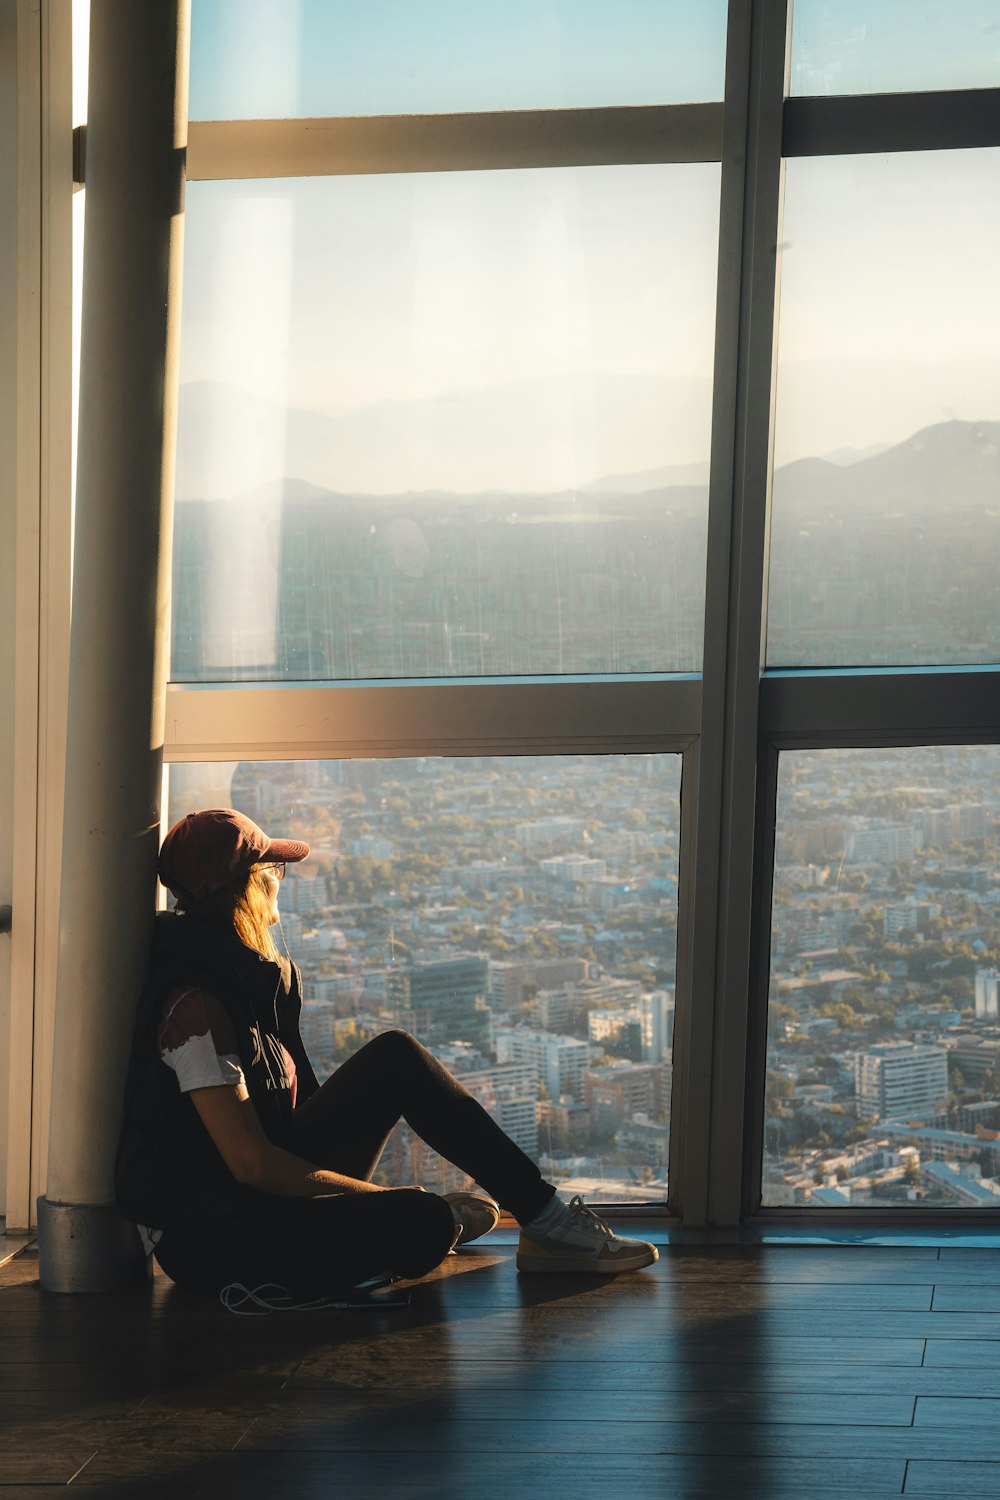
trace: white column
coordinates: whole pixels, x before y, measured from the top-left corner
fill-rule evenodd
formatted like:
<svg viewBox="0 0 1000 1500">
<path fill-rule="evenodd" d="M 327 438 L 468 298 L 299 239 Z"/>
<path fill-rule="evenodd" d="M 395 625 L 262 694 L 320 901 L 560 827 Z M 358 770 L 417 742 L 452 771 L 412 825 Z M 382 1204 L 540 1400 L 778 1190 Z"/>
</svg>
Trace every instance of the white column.
<svg viewBox="0 0 1000 1500">
<path fill-rule="evenodd" d="M 46 1289 L 69 1291 L 103 1290 L 147 1274 L 137 1237 L 114 1211 L 113 1164 L 135 1002 L 146 971 L 155 891 L 167 651 L 187 74 L 188 0 L 92 0 L 90 92 L 85 159 L 86 211 L 79 444 L 70 665 L 70 690 L 53 1077 L 46 1193 L 39 1201 L 40 1278 Z"/>
</svg>

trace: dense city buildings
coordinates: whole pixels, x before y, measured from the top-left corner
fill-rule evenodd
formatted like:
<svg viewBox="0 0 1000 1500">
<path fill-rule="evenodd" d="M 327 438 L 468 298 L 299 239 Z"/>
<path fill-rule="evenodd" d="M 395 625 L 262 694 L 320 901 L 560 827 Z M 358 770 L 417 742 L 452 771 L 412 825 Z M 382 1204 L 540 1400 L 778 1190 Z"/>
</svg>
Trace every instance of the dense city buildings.
<svg viewBox="0 0 1000 1500">
<path fill-rule="evenodd" d="M 397 1025 L 414 1031 L 434 1048 L 503 1125 L 566 1188 L 610 1201 L 662 1200 L 666 1191 L 672 1070 L 679 821 L 678 762 L 672 756 L 576 757 L 507 760 L 479 758 L 175 767 L 171 809 L 229 801 L 311 840 L 316 854 L 304 867 L 290 868 L 282 889 L 283 935 L 304 974 L 303 1034 L 320 1073 L 330 1070 L 372 1036 Z M 1000 1178 L 1000 904 L 996 832 L 1000 811 L 1000 753 L 991 747 L 786 752 L 780 760 L 764 1118 L 764 1204 L 981 1204 L 992 1201 Z M 401 1126 L 382 1160 L 384 1180 L 451 1186 L 457 1181 Z"/>
<path fill-rule="evenodd" d="M 1000 1189 L 1000 967 L 1000 860 L 996 843 L 1000 809 L 1000 750 L 989 746 L 786 752 L 781 758 L 772 917 L 765 1148 L 764 1204 L 997 1206 Z"/>
</svg>

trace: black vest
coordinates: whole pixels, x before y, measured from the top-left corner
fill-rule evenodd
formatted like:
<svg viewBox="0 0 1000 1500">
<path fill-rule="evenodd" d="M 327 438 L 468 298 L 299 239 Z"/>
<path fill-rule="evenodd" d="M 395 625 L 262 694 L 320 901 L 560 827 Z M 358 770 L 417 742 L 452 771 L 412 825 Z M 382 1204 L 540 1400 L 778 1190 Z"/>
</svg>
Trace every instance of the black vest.
<svg viewBox="0 0 1000 1500">
<path fill-rule="evenodd" d="M 223 1005 L 232 1022 L 248 1091 L 268 1139 L 286 1146 L 293 1104 L 281 1044 L 296 1061 L 299 1104 L 317 1087 L 300 1039 L 301 979 L 295 964 L 270 962 L 231 933 L 191 915 L 163 913 L 156 917 L 150 980 L 139 1001 L 126 1084 L 124 1115 L 115 1168 L 115 1189 L 120 1212 L 138 1224 L 164 1229 L 240 1220 L 260 1198 L 234 1179 L 201 1121 L 190 1098 L 180 1092 L 176 1074 L 160 1057 L 157 1034 L 166 997 L 173 988 L 191 985 L 207 990 Z"/>
</svg>

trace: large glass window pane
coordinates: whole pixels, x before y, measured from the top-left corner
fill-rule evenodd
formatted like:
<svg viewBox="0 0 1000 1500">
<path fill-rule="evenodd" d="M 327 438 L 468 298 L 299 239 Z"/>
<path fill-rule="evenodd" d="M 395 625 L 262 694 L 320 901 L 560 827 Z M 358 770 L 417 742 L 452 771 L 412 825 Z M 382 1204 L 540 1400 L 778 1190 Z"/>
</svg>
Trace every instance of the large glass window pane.
<svg viewBox="0 0 1000 1500">
<path fill-rule="evenodd" d="M 790 160 L 786 165 L 767 650 L 769 666 L 985 663 L 1000 659 L 1000 283 L 994 271 L 1000 252 L 1000 150 Z"/>
<path fill-rule="evenodd" d="M 451 112 L 693 102 L 721 99 L 723 93 L 727 0 L 547 0 L 505 0 L 502 6 L 459 0 L 193 0 L 190 107 L 192 119 L 277 118 Z"/>
<path fill-rule="evenodd" d="M 806 95 L 832 95 L 1000 87 L 1000 0 L 794 0 L 791 58 L 791 93 Z"/>
<path fill-rule="evenodd" d="M 177 765 L 170 770 L 169 820 L 204 806 L 236 806 L 274 835 L 290 831 L 313 846 L 308 864 L 289 867 L 280 892 L 281 942 L 303 969 L 303 1040 L 321 1080 L 370 1038 L 396 1025 L 414 1032 L 438 1054 L 564 1192 L 606 1202 L 661 1200 L 665 1197 L 673 1034 L 680 758 L 672 755 Z M 389 1185 L 415 1183 L 444 1192 L 465 1181 L 401 1126 L 383 1156 L 377 1179 Z"/>
<path fill-rule="evenodd" d="M 188 185 L 176 517 L 173 676 L 182 680 L 365 678 L 697 670 L 700 665 L 720 168 L 708 164 L 192 184 Z"/>
<path fill-rule="evenodd" d="M 921 747 L 912 749 L 785 752 L 780 758 L 771 950 L 763 1199 L 764 1205 L 999 1207 L 1000 1201 L 1000 923 L 997 888 L 1000 747 Z"/>
</svg>

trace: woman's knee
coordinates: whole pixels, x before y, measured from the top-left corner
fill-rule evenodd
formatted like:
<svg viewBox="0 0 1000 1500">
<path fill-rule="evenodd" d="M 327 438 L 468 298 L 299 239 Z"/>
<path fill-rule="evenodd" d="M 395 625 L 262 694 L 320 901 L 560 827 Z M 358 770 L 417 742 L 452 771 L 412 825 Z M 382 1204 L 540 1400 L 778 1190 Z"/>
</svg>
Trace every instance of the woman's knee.
<svg viewBox="0 0 1000 1500">
<path fill-rule="evenodd" d="M 424 1051 L 422 1046 L 412 1034 L 401 1028 L 393 1028 L 379 1034 L 367 1044 L 370 1050 L 391 1057 L 411 1055 Z"/>
<path fill-rule="evenodd" d="M 381 1069 L 406 1076 L 416 1071 L 426 1071 L 429 1065 L 433 1068 L 432 1054 L 412 1034 L 401 1028 L 393 1028 L 373 1038 L 366 1048 Z"/>
<path fill-rule="evenodd" d="M 457 1229 L 452 1209 L 446 1200 L 436 1195 L 414 1188 L 393 1190 L 379 1196 L 392 1222 L 388 1232 L 390 1258 L 394 1271 L 407 1276 L 419 1276 L 433 1269 L 447 1256 L 455 1241 Z"/>
</svg>

